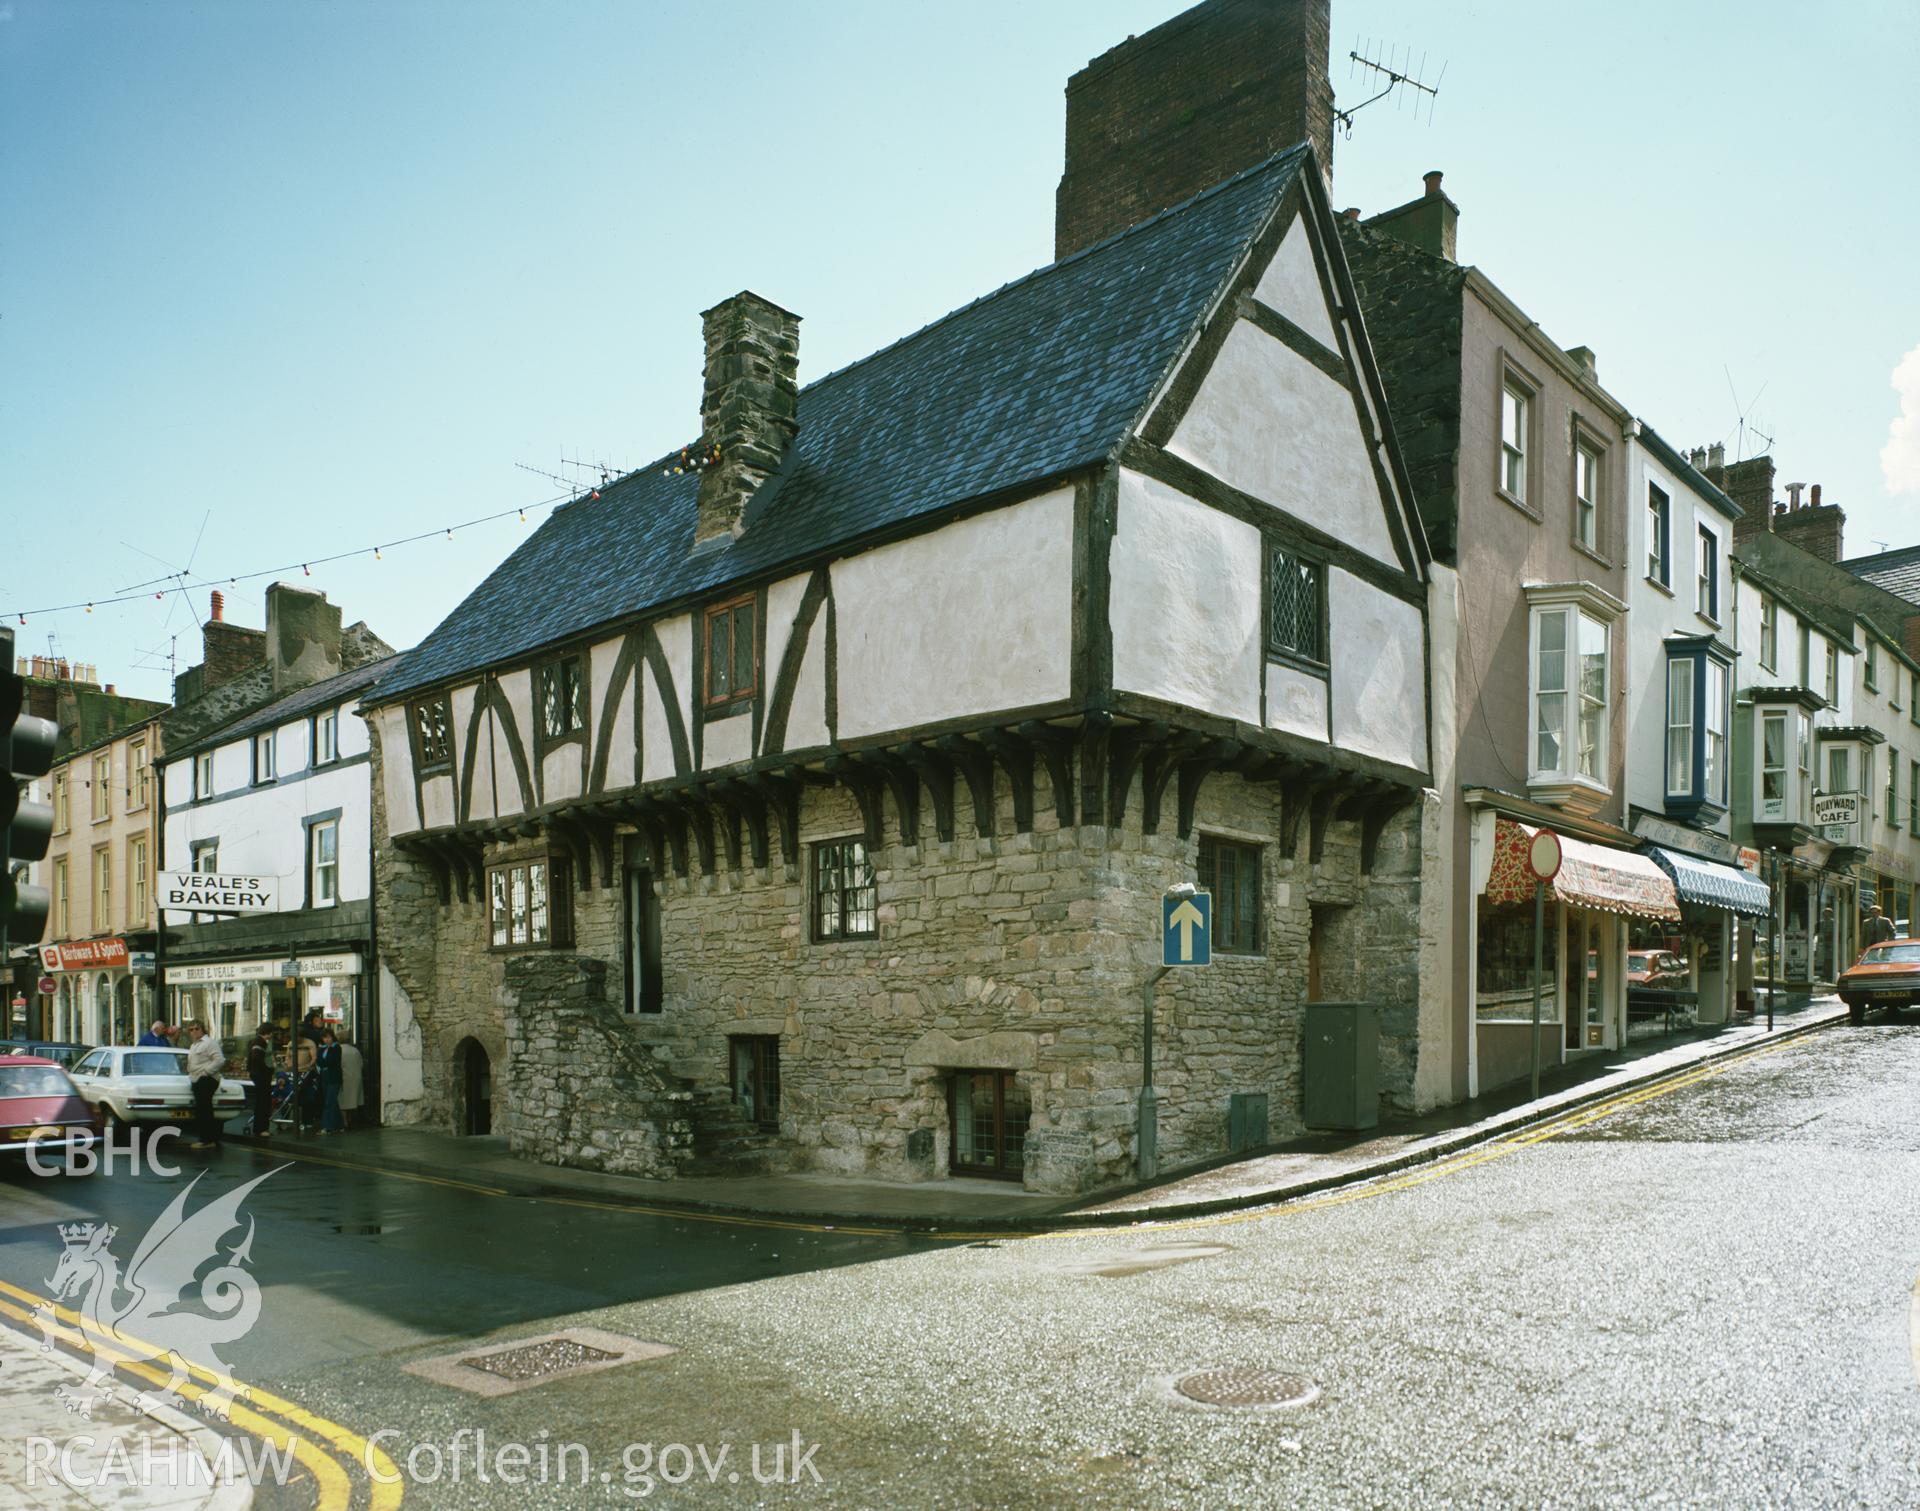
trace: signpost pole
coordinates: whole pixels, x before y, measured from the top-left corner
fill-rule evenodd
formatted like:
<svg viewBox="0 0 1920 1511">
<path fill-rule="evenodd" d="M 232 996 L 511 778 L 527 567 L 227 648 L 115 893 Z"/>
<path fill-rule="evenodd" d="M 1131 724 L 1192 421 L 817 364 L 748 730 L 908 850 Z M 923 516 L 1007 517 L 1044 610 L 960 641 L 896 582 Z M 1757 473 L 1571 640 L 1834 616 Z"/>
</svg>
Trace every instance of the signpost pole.
<svg viewBox="0 0 1920 1511">
<path fill-rule="evenodd" d="M 1538 1100 L 1540 1069 L 1540 1034 L 1542 1003 L 1544 905 L 1545 881 L 1536 877 L 1534 918 L 1535 926 L 1533 946 L 1530 1100 Z"/>
<path fill-rule="evenodd" d="M 1155 985 L 1170 969 L 1163 965 L 1151 970 L 1145 978 L 1142 993 L 1142 1043 L 1143 1057 L 1142 1080 L 1137 1109 L 1137 1173 L 1143 1181 L 1157 1176 L 1157 1094 L 1153 1081 L 1154 1016 Z"/>
<path fill-rule="evenodd" d="M 1771 871 L 1772 883 L 1770 887 L 1768 999 L 1767 1027 L 1770 1033 L 1774 1027 L 1774 1020 L 1778 958 L 1780 899 L 1780 860 L 1774 856 Z"/>
</svg>

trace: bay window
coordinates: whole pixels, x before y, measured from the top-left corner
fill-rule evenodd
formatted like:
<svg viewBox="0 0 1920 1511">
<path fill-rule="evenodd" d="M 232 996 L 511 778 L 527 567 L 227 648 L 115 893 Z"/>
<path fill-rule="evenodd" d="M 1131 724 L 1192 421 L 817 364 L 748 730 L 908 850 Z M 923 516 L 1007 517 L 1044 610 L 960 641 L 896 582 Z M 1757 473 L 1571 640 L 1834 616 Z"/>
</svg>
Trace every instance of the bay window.
<svg viewBox="0 0 1920 1511">
<path fill-rule="evenodd" d="M 1669 639 L 1667 673 L 1666 808 L 1684 819 L 1694 817 L 1703 808 L 1724 811 L 1727 805 L 1728 739 L 1731 654 L 1716 638 L 1706 636 Z M 1784 786 L 1787 727 L 1782 720 L 1775 734 L 1776 751 L 1763 753 L 1763 768 L 1769 757 Z"/>
<path fill-rule="evenodd" d="M 1593 812 L 1609 789 L 1611 674 L 1611 625 L 1623 606 L 1591 583 L 1529 586 L 1531 662 L 1529 724 L 1529 790 L 1536 798 Z"/>
<path fill-rule="evenodd" d="M 1668 662 L 1667 708 L 1667 798 L 1693 796 L 1694 675 L 1695 663 L 1691 658 L 1675 657 Z"/>
</svg>

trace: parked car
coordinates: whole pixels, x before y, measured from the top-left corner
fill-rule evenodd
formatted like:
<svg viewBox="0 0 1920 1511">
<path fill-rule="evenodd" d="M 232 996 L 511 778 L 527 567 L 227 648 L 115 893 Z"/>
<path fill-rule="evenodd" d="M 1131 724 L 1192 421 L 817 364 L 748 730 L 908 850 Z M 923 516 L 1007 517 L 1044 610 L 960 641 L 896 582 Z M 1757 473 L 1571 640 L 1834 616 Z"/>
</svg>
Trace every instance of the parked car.
<svg viewBox="0 0 1920 1511">
<path fill-rule="evenodd" d="M 1838 993 L 1848 1005 L 1852 1023 L 1863 1023 L 1868 1007 L 1880 1007 L 1895 1012 L 1920 1001 L 1920 939 L 1901 938 L 1868 947 L 1853 966 L 1841 974 L 1837 986 Z"/>
<path fill-rule="evenodd" d="M 83 1043 L 16 1038 L 12 1039 L 0 1039 L 0 1055 L 23 1055 L 53 1060 L 63 1067 L 70 1068 L 74 1062 L 86 1054 L 91 1047 Z"/>
<path fill-rule="evenodd" d="M 100 1136 L 100 1113 L 87 1104 L 64 1068 L 47 1057 L 0 1053 L 0 1158 L 24 1160 L 31 1149 L 44 1161 L 58 1151 L 67 1174 L 89 1174 L 93 1163 L 75 1164 L 71 1156 L 90 1147 Z"/>
<path fill-rule="evenodd" d="M 1686 959 L 1670 951 L 1645 949 L 1628 951 L 1627 983 L 1632 986 L 1667 988 L 1685 988 L 1691 979 Z"/>
<path fill-rule="evenodd" d="M 186 1122 L 194 1116 L 191 1084 L 186 1072 L 186 1050 L 131 1046 L 95 1048 L 73 1066 L 73 1080 L 88 1103 L 100 1108 L 115 1127 Z M 223 1121 L 245 1111 L 246 1089 L 240 1081 L 223 1077 L 215 1093 L 215 1117 Z"/>
</svg>

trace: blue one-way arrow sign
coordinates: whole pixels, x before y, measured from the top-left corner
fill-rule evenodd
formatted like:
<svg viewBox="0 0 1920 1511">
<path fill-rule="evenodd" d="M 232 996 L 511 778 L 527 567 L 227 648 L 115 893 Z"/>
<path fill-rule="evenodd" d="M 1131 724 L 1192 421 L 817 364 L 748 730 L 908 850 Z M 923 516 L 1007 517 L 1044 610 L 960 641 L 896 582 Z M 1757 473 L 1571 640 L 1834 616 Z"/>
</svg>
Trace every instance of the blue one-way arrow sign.
<svg viewBox="0 0 1920 1511">
<path fill-rule="evenodd" d="M 1163 966 L 1203 966 L 1210 963 L 1211 943 L 1211 895 L 1205 891 L 1186 896 L 1163 896 Z"/>
</svg>

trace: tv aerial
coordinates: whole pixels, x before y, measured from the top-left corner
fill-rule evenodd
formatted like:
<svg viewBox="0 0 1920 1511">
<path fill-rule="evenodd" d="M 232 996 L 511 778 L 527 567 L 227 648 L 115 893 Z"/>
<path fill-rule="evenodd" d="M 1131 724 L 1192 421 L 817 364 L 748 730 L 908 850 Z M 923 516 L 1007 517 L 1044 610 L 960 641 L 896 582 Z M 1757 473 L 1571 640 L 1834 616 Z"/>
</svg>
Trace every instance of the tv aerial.
<svg viewBox="0 0 1920 1511">
<path fill-rule="evenodd" d="M 1349 54 L 1350 64 L 1349 76 L 1353 77 L 1363 69 L 1370 72 L 1360 76 L 1385 80 L 1384 85 L 1373 95 L 1348 109 L 1334 108 L 1334 124 L 1350 139 L 1354 114 L 1391 95 L 1399 107 L 1411 100 L 1415 118 L 1424 103 L 1430 124 L 1446 69 L 1445 62 L 1432 85 L 1423 81 L 1429 59 L 1424 52 L 1417 67 L 1413 64 L 1410 46 L 1402 58 L 1396 48 L 1389 47 L 1386 54 L 1389 61 L 1381 62 L 1367 55 L 1376 49 L 1372 40 L 1368 39 L 1363 52 L 1358 44 Z"/>
</svg>

